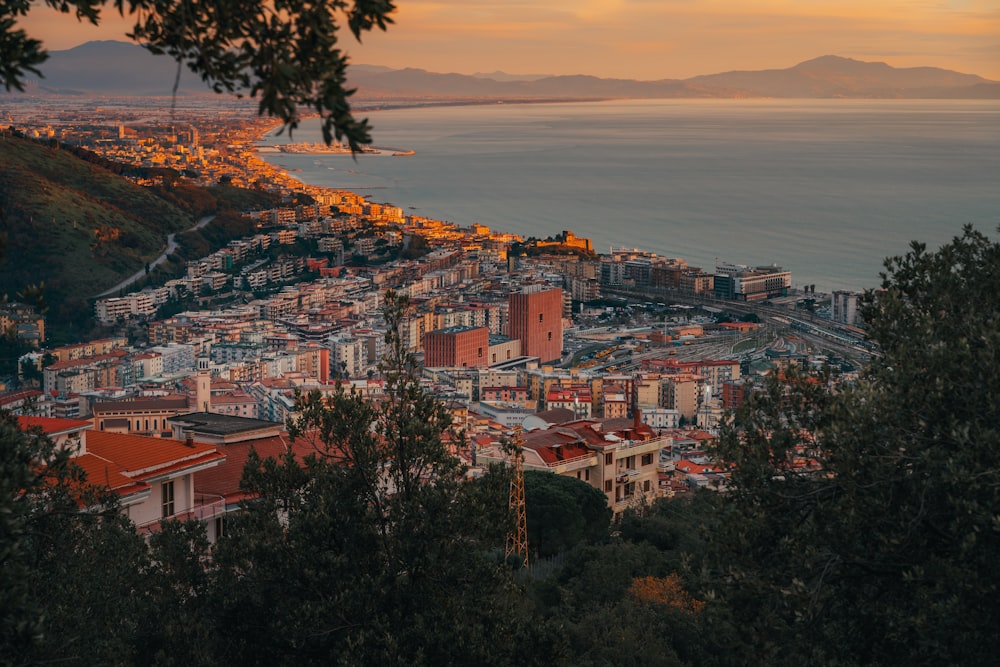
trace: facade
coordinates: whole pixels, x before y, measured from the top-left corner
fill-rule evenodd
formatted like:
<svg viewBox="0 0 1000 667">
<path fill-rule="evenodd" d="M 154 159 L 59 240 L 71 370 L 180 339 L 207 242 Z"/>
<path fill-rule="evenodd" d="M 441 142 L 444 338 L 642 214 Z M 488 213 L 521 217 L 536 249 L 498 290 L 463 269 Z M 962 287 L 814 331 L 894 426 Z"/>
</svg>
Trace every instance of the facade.
<svg viewBox="0 0 1000 667">
<path fill-rule="evenodd" d="M 464 367 L 477 368 L 489 366 L 489 330 L 485 326 L 477 327 L 456 326 L 429 332 L 424 335 L 423 345 L 424 351 L 424 365 L 431 368 L 448 367 Z"/>
<path fill-rule="evenodd" d="M 700 402 L 702 377 L 687 372 L 666 377 L 663 386 L 663 397 L 664 407 L 676 411 L 689 422 L 694 421 Z"/>
<path fill-rule="evenodd" d="M 832 295 L 832 302 L 833 320 L 840 323 L 852 325 L 857 324 L 858 318 L 858 293 L 844 290 L 835 290 Z"/>
<path fill-rule="evenodd" d="M 504 363 L 521 356 L 521 341 L 498 335 L 489 335 L 489 365 Z"/>
<path fill-rule="evenodd" d="M 159 530 L 161 521 L 168 519 L 209 521 L 226 510 L 219 498 L 198 494 L 194 488 L 194 474 L 221 465 L 227 457 L 214 446 L 191 441 L 148 437 L 140 435 L 93 431 L 91 422 L 49 418 L 21 417 L 20 424 L 22 429 L 39 428 L 59 446 L 70 450 L 73 460 L 83 471 L 89 484 L 110 489 L 120 498 L 121 511 L 132 520 L 140 534 L 149 534 Z"/>
<path fill-rule="evenodd" d="M 637 416 L 633 419 L 585 419 L 566 422 L 544 429 L 536 429 L 523 434 L 524 469 L 542 470 L 578 479 L 600 490 L 606 495 L 609 506 L 617 515 L 629 508 L 650 502 L 660 495 L 658 466 L 660 450 L 671 444 L 671 437 L 660 436 Z M 499 452 L 482 454 L 480 460 L 504 460 Z"/>
<path fill-rule="evenodd" d="M 563 297 L 560 288 L 537 291 L 528 291 L 509 294 L 509 311 L 508 336 L 521 341 L 523 356 L 539 357 L 543 364 L 561 359 L 563 342 L 562 327 Z"/>
<path fill-rule="evenodd" d="M 722 277 L 718 279 L 719 284 L 715 291 L 717 297 L 722 298 L 746 301 L 762 300 L 771 297 L 787 295 L 788 290 L 791 286 L 791 273 L 777 266 L 761 266 L 754 268 L 726 263 L 722 263 L 716 266 L 716 275 Z"/>
<path fill-rule="evenodd" d="M 188 412 L 188 401 L 186 397 L 152 397 L 121 401 L 108 401 L 95 403 L 92 408 L 94 430 L 101 431 L 150 435 L 158 435 L 165 432 L 169 433 L 170 429 L 166 420 L 179 414 Z"/>
</svg>

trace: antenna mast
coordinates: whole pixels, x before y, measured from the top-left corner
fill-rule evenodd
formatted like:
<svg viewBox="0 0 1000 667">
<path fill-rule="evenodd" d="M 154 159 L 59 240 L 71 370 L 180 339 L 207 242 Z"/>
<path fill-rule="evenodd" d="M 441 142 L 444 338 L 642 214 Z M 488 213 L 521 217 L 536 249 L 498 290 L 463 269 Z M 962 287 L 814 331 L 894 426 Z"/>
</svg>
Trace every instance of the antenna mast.
<svg viewBox="0 0 1000 667">
<path fill-rule="evenodd" d="M 522 428 L 519 426 L 514 429 L 513 456 L 514 469 L 510 485 L 509 508 L 514 515 L 516 524 L 508 534 L 506 546 L 505 559 L 509 561 L 511 555 L 516 554 L 521 557 L 521 567 L 527 568 L 529 564 L 526 519 L 526 510 L 524 486 L 523 449 Z"/>
</svg>

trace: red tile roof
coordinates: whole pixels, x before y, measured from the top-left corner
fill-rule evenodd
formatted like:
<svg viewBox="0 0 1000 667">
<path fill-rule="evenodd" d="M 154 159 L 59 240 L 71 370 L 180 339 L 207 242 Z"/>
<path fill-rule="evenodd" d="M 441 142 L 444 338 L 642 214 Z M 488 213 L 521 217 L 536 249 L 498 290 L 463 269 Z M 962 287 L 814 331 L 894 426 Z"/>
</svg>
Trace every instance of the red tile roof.
<svg viewBox="0 0 1000 667">
<path fill-rule="evenodd" d="M 206 465 L 216 465 L 225 460 L 225 454 L 218 452 L 216 446 L 200 443 L 188 444 L 182 441 L 164 438 L 96 431 L 91 431 L 87 436 L 87 451 L 117 464 L 124 474 L 134 479 L 140 479 L 156 477 Z"/>
<path fill-rule="evenodd" d="M 73 462 L 83 470 L 86 475 L 86 480 L 89 485 L 107 488 L 117 493 L 126 503 L 130 497 L 144 494 L 150 490 L 150 485 L 144 481 L 132 479 L 124 475 L 119 467 L 112 462 L 90 453 L 74 457 Z"/>
<path fill-rule="evenodd" d="M 298 462 L 302 461 L 310 454 L 315 453 L 315 449 L 302 439 L 292 443 L 286 432 L 278 436 L 230 444 L 221 447 L 226 456 L 226 461 L 221 465 L 209 469 L 196 472 L 194 476 L 194 486 L 197 493 L 211 494 L 225 497 L 228 504 L 238 502 L 247 496 L 240 488 L 240 484 L 251 446 L 263 460 L 271 457 L 278 458 L 284 455 L 290 446 Z"/>
<path fill-rule="evenodd" d="M 50 436 L 74 432 L 92 428 L 93 424 L 89 421 L 54 418 L 46 417 L 24 416 L 18 416 L 18 421 L 21 429 L 26 431 L 38 428 L 45 434 Z"/>
</svg>

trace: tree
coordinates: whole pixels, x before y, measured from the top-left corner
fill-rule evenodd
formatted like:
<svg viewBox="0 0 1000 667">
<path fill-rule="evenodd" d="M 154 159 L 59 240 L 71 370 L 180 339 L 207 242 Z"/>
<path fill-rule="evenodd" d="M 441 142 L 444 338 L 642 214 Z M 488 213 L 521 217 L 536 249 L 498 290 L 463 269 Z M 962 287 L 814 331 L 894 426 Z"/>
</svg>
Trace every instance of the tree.
<svg viewBox="0 0 1000 667">
<path fill-rule="evenodd" d="M 319 3 L 308 0 L 216 0 L 212 2 L 141 0 L 48 0 L 44 4 L 63 13 L 75 12 L 77 18 L 98 25 L 103 11 L 110 5 L 123 16 L 135 17 L 135 24 L 128 36 L 155 54 L 167 54 L 196 73 L 216 92 L 227 92 L 259 99 L 258 113 L 280 118 L 289 129 L 295 130 L 304 111 L 321 115 L 324 140 L 328 143 L 345 137 L 354 151 L 370 141 L 368 121 L 357 121 L 350 112 L 349 97 L 354 91 L 345 88 L 348 57 L 339 47 L 338 31 L 343 21 L 356 39 L 373 28 L 386 29 L 394 8 L 393 0 L 331 0 Z M 48 57 L 40 41 L 29 36 L 16 25 L 17 18 L 42 8 L 24 0 L 0 0 L 0 82 L 8 89 L 23 90 L 23 80 L 28 74 L 43 75 L 39 67 Z"/>
<path fill-rule="evenodd" d="M 74 465 L 68 449 L 57 447 L 40 432 L 23 433 L 15 417 L 0 413 L 0 664 L 44 664 L 52 661 L 71 664 L 130 663 L 142 608 L 150 606 L 142 581 L 149 563 L 144 542 L 128 519 L 120 514 L 115 497 L 87 483 L 84 473 Z"/>
<path fill-rule="evenodd" d="M 243 483 L 256 498 L 231 523 L 213 555 L 213 613 L 220 621 L 216 636 L 222 658 L 240 664 L 447 664 L 527 664 L 537 659 L 528 652 L 529 643 L 509 640 L 531 630 L 509 575 L 494 556 L 502 544 L 506 499 L 497 481 L 464 482 L 464 467 L 448 448 L 463 446 L 443 405 L 422 389 L 414 362 L 398 334 L 407 303 L 390 293 L 386 298 L 387 347 L 384 398 L 376 402 L 342 389 L 326 397 L 315 391 L 297 398 L 297 416 L 289 425 L 289 434 L 313 452 L 302 460 L 289 453 L 280 461 L 250 458 Z"/>
<path fill-rule="evenodd" d="M 585 482 L 571 478 L 539 471 L 525 471 L 525 495 L 527 523 L 530 552 L 543 557 L 551 556 L 567 550 L 583 542 L 599 542 L 607 537 L 612 513 L 604 494 Z"/>
<path fill-rule="evenodd" d="M 831 393 L 820 383 L 790 375 L 784 383 L 775 381 L 744 410 L 742 431 L 730 429 L 721 440 L 719 454 L 733 465 L 732 483 L 722 505 L 724 518 L 709 551 L 710 577 L 706 584 L 729 606 L 760 662 L 771 664 L 990 664 L 999 648 L 995 630 L 1000 620 L 1000 578 L 994 566 L 1000 555 L 1000 389 L 994 379 L 1000 374 L 1000 245 L 968 227 L 963 234 L 933 253 L 917 242 L 906 255 L 887 260 L 881 291 L 867 293 L 863 310 L 871 338 L 881 351 L 856 386 Z M 820 472 L 800 472 L 789 463 L 805 451 L 821 464 Z"/>
</svg>

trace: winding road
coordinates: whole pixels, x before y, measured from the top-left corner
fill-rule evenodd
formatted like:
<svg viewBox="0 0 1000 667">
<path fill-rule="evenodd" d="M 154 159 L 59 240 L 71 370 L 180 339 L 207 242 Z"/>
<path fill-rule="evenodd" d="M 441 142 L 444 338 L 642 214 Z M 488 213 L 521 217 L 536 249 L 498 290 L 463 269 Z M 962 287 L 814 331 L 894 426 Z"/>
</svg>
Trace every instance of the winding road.
<svg viewBox="0 0 1000 667">
<path fill-rule="evenodd" d="M 136 282 L 148 274 L 147 270 L 143 268 L 131 276 L 114 286 L 105 291 L 98 294 L 95 298 L 105 297 L 115 293 Z M 155 259 L 149 263 L 149 271 L 166 261 L 167 257 L 177 249 L 178 245 L 175 240 L 176 233 L 172 233 L 167 236 L 167 246 L 163 253 Z M 204 227 L 214 219 L 216 215 L 210 215 L 202 218 L 192 227 L 188 231 L 193 231 Z"/>
</svg>

